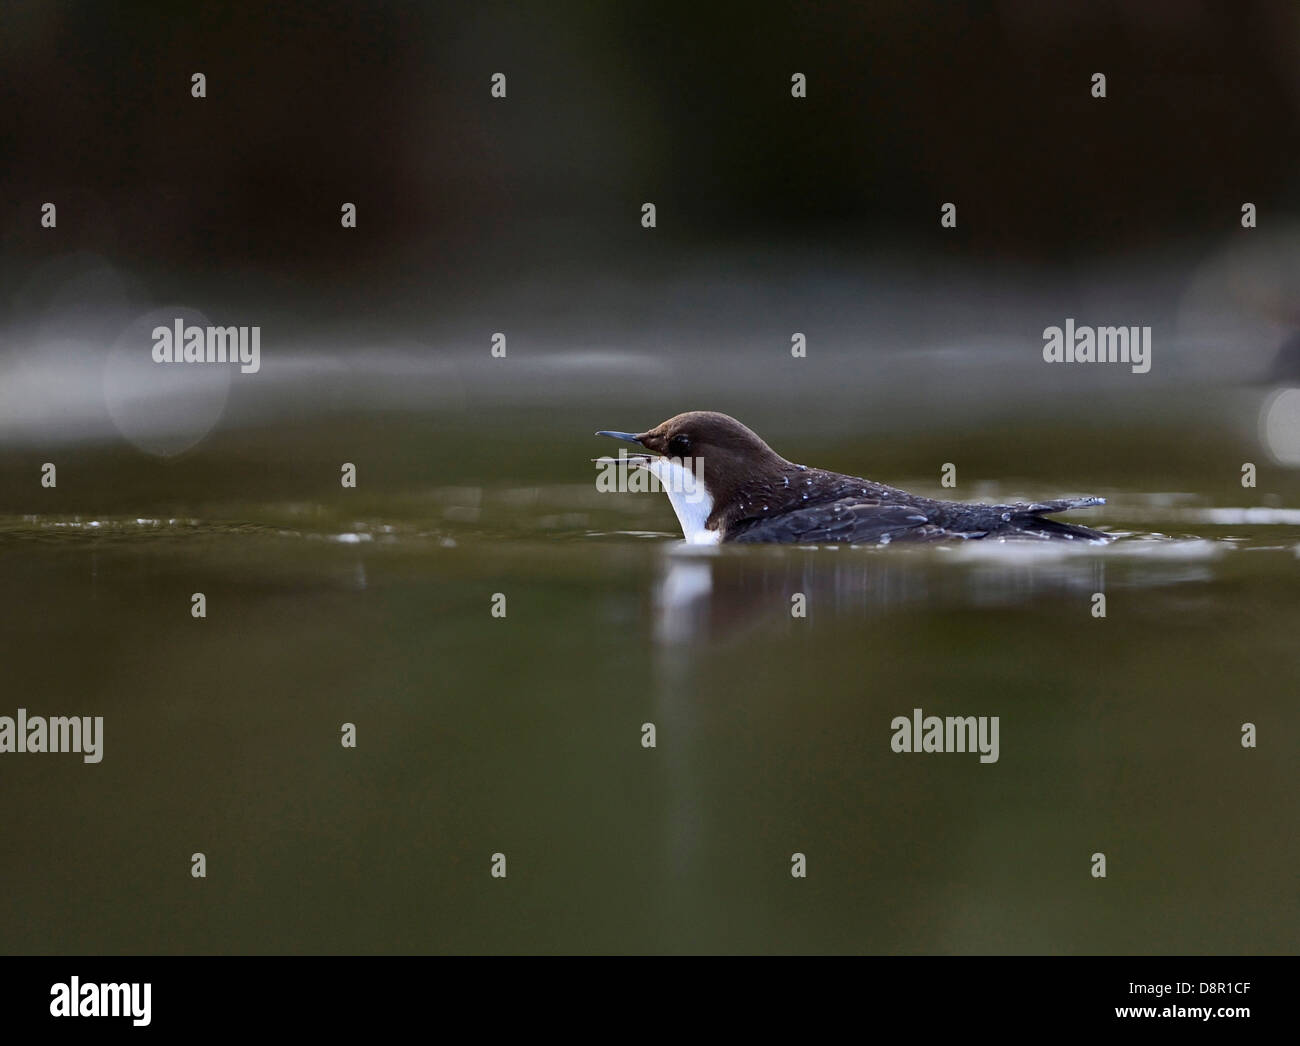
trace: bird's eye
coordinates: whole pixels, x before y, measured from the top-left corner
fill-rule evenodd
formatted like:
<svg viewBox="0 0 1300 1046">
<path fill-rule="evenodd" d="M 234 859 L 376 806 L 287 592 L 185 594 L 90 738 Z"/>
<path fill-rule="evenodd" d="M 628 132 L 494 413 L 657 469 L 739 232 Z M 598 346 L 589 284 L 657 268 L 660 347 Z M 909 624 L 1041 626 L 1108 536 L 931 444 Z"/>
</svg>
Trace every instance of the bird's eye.
<svg viewBox="0 0 1300 1046">
<path fill-rule="evenodd" d="M 688 455 L 690 451 L 690 441 L 687 436 L 679 434 L 674 436 L 669 440 L 668 449 L 671 456 L 678 457 L 682 457 Z"/>
</svg>

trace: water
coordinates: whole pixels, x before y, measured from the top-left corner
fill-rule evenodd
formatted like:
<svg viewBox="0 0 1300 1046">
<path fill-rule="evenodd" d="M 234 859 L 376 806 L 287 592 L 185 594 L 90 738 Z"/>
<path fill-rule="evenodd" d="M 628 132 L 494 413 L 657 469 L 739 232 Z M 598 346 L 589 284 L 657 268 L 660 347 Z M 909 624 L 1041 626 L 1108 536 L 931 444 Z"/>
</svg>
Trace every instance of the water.
<svg viewBox="0 0 1300 1046">
<path fill-rule="evenodd" d="M 169 465 L 93 447 L 72 456 L 46 511 L 10 511 L 0 522 L 6 713 L 104 715 L 104 761 L 90 767 L 71 754 L 5 758 L 4 950 L 16 952 L 486 952 L 490 951 L 1291 952 L 1297 930 L 1295 745 L 1300 527 L 1294 497 L 1220 488 L 1164 494 L 1109 484 L 1107 509 L 1070 516 L 1119 535 L 1106 548 L 982 542 L 942 548 L 684 548 L 663 495 L 598 495 L 584 470 L 602 446 L 566 430 L 573 454 L 533 439 L 507 453 L 485 430 L 477 455 L 438 456 L 426 483 L 398 483 L 372 462 L 346 497 L 277 468 L 250 471 L 237 434 Z M 891 719 L 924 714 L 1000 716 L 1000 759 L 891 751 Z M 1045 475 L 957 492 L 988 499 L 1064 494 Z M 940 494 L 935 477 L 887 470 L 876 477 Z M 834 465 L 853 449 L 829 442 L 799 456 Z M 1136 480 L 1132 458 L 1113 457 L 1115 482 Z M 190 878 L 190 855 L 207 855 L 207 879 Z M 342 723 L 357 724 L 358 748 L 340 746 Z M 1240 746 L 1242 723 L 1257 724 L 1258 748 Z M 1108 878 L 1089 875 L 1092 853 L 1106 853 Z M 807 855 L 808 879 L 789 875 L 794 852 Z M 495 852 L 508 858 L 504 882 L 488 875 Z M 207 618 L 190 616 L 191 593 L 207 596 Z M 554 425 L 520 415 L 514 433 Z M 655 724 L 657 748 L 642 748 L 642 724 Z M 793 594 L 806 595 L 807 618 L 790 615 Z M 1096 591 L 1108 597 L 1104 620 L 1090 613 Z M 506 617 L 491 616 L 494 593 L 506 595 Z"/>
</svg>

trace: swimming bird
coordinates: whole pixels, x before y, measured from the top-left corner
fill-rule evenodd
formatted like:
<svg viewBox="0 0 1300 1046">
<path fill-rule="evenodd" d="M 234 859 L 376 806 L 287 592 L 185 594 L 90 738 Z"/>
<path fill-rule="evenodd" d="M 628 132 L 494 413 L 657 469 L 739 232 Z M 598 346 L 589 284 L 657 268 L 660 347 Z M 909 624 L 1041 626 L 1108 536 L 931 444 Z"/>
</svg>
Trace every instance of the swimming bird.
<svg viewBox="0 0 1300 1046">
<path fill-rule="evenodd" d="M 728 415 L 710 411 L 691 411 L 673 417 L 642 433 L 602 430 L 595 434 L 634 443 L 649 453 L 597 461 L 624 461 L 655 476 L 667 492 L 688 544 L 764 542 L 809 544 L 832 543 L 860 544 L 1014 537 L 1018 538 L 1107 541 L 1106 533 L 1044 517 L 1048 514 L 1105 504 L 1103 497 L 1085 497 L 999 505 L 971 504 L 929 498 L 861 478 L 796 464 L 780 456 L 752 430 Z"/>
</svg>

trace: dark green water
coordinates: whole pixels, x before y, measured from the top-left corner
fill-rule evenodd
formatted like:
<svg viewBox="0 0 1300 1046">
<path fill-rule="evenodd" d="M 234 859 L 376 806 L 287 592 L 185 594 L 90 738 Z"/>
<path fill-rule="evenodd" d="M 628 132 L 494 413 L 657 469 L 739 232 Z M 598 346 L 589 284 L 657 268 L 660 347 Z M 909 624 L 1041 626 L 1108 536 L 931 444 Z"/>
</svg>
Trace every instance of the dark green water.
<svg viewBox="0 0 1300 1046">
<path fill-rule="evenodd" d="M 1093 491 L 1112 498 L 1103 512 L 1075 516 L 1122 536 L 1104 549 L 974 543 L 954 549 L 681 548 L 663 495 L 597 495 L 584 462 L 605 449 L 584 432 L 637 419 L 520 416 L 511 439 L 486 430 L 475 454 L 440 452 L 439 434 L 387 424 L 348 433 L 361 450 L 333 454 L 331 431 L 279 432 L 270 465 L 257 467 L 266 432 L 224 437 L 164 466 L 128 450 L 69 450 L 56 492 L 30 481 L 44 454 L 6 457 L 7 514 L 0 522 L 5 713 L 103 715 L 104 761 L 86 766 L 77 755 L 4 755 L 0 914 L 5 952 L 458 952 L 647 951 L 1040 952 L 1290 952 L 1298 929 L 1295 765 L 1300 671 L 1300 521 L 1293 473 L 1272 473 L 1271 490 L 1234 490 L 1236 465 L 1251 449 L 1153 428 L 1129 446 L 987 431 L 968 442 L 969 476 L 1015 475 L 957 489 L 969 499 Z M 1000 717 L 1000 757 L 891 751 L 891 719 L 924 713 Z M 941 494 L 924 445 L 878 447 L 875 477 Z M 803 460 L 853 469 L 853 441 L 822 440 L 798 448 Z M 1183 450 L 1164 470 L 1181 493 L 1163 496 L 1150 484 L 1165 446 Z M 337 459 L 364 461 L 357 491 L 336 491 Z M 207 878 L 190 877 L 191 853 L 207 855 Z M 356 723 L 358 748 L 340 746 L 342 723 Z M 206 594 L 207 618 L 190 616 L 191 593 Z M 794 852 L 807 855 L 807 879 L 790 876 Z M 657 748 L 641 747 L 642 723 L 656 724 Z M 1241 747 L 1244 722 L 1257 726 L 1258 748 Z M 488 874 L 495 852 L 507 857 L 506 879 Z M 807 596 L 807 618 L 791 617 L 792 594 Z M 1107 878 L 1091 876 L 1093 853 L 1106 854 Z M 1095 591 L 1107 594 L 1107 617 L 1091 615 Z M 506 594 L 506 617 L 491 616 L 493 593 Z"/>
</svg>

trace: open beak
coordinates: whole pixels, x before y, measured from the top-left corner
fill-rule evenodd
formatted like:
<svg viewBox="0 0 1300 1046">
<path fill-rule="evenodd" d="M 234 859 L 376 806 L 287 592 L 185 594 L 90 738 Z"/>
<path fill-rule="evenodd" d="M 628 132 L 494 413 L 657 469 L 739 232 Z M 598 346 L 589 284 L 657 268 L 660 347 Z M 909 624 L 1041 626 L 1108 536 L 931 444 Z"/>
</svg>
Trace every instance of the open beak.
<svg viewBox="0 0 1300 1046">
<path fill-rule="evenodd" d="M 639 436 L 633 433 L 607 430 L 601 430 L 594 434 L 617 439 L 635 444 L 644 447 Z M 654 456 L 647 454 L 630 454 L 619 456 L 633 467 L 643 467 L 653 460 Z M 616 458 L 597 458 L 592 461 L 599 463 L 606 463 L 621 460 Z"/>
</svg>

